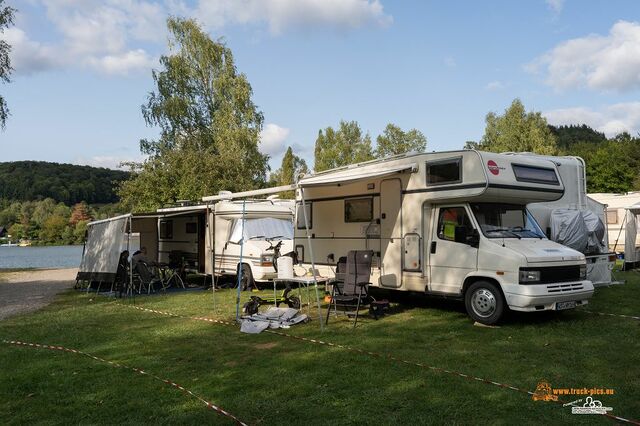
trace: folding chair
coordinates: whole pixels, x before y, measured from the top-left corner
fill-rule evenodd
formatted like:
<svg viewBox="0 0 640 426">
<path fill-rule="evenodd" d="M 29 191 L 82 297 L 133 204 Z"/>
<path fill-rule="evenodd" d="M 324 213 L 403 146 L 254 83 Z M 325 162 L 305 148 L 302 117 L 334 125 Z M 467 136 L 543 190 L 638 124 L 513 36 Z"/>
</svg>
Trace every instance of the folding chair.
<svg viewBox="0 0 640 426">
<path fill-rule="evenodd" d="M 327 311 L 326 323 L 328 323 L 332 305 L 336 316 L 338 307 L 348 316 L 355 316 L 354 329 L 357 324 L 360 308 L 369 305 L 372 299 L 368 293 L 368 287 L 370 284 L 371 267 L 373 251 L 368 250 L 366 251 L 349 251 L 346 260 L 346 271 L 344 274 L 344 282 L 336 281 L 332 287 L 331 302 Z M 336 271 L 336 276 L 339 277 L 340 272 Z M 340 261 L 337 268 L 340 269 Z"/>
<path fill-rule="evenodd" d="M 134 276 L 139 282 L 138 294 L 141 294 L 144 286 L 147 290 L 147 294 L 150 294 L 153 289 L 155 292 L 154 286 L 159 285 L 164 288 L 163 281 L 152 273 L 150 267 L 146 262 L 142 261 L 138 261 L 134 267 Z"/>
</svg>

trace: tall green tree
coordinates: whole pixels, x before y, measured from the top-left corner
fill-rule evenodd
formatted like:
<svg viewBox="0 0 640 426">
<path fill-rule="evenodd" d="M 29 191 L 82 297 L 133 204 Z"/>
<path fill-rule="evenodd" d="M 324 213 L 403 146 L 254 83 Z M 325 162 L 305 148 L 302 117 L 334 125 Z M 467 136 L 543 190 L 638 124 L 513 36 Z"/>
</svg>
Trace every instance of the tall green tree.
<svg viewBox="0 0 640 426">
<path fill-rule="evenodd" d="M 262 186 L 265 182 L 268 157 L 258 151 L 259 135 L 263 125 L 263 116 L 252 100 L 252 89 L 245 75 L 237 71 L 232 53 L 222 40 L 214 41 L 192 20 L 171 18 L 167 20 L 170 37 L 169 46 L 171 54 L 160 57 L 161 71 L 152 71 L 156 89 L 150 94 L 141 111 L 148 126 L 159 126 L 161 133 L 159 140 L 142 140 L 140 144 L 141 152 L 149 157 L 142 163 L 130 164 L 133 174 L 132 179 L 123 183 L 118 190 L 122 201 L 136 210 L 149 210 L 180 199 L 198 199 L 203 196 L 214 194 L 223 189 L 235 191 L 247 190 Z"/>
<path fill-rule="evenodd" d="M 376 157 L 381 158 L 413 151 L 418 152 L 425 152 L 427 144 L 427 139 L 420 131 L 413 129 L 405 132 L 399 127 L 391 123 L 388 123 L 382 134 L 377 137 Z"/>
<path fill-rule="evenodd" d="M 271 173 L 269 182 L 271 186 L 279 186 L 290 185 L 296 183 L 300 175 L 308 172 L 308 168 L 306 162 L 301 158 L 294 154 L 292 147 L 288 147 L 283 157 L 281 167 L 277 170 Z M 279 195 L 283 198 L 293 198 L 295 195 L 294 191 L 286 191 Z"/>
<path fill-rule="evenodd" d="M 331 126 L 319 131 L 315 146 L 315 160 L 314 169 L 317 172 L 351 164 L 370 160 L 374 158 L 371 143 L 371 139 L 368 134 L 364 134 L 356 121 L 348 121 L 341 120 L 338 129 L 334 130 Z"/>
<path fill-rule="evenodd" d="M 13 70 L 11 64 L 9 54 L 11 50 L 11 46 L 4 40 L 0 37 L 0 81 L 6 83 L 10 83 L 10 75 Z M 3 34 L 5 29 L 13 24 L 14 15 L 16 10 L 10 7 L 5 5 L 5 0 L 0 0 L 0 34 Z M 0 128 L 4 129 L 6 125 L 6 121 L 9 114 L 9 110 L 5 99 L 0 94 Z"/>
<path fill-rule="evenodd" d="M 524 106 L 519 99 L 515 99 L 502 116 L 492 112 L 488 113 L 485 120 L 486 124 L 485 132 L 477 148 L 482 150 L 496 152 L 531 152 L 548 155 L 554 155 L 558 151 L 556 138 L 550 130 L 546 120 L 540 112 L 526 111 Z M 474 147 L 468 141 L 465 147 Z"/>
</svg>

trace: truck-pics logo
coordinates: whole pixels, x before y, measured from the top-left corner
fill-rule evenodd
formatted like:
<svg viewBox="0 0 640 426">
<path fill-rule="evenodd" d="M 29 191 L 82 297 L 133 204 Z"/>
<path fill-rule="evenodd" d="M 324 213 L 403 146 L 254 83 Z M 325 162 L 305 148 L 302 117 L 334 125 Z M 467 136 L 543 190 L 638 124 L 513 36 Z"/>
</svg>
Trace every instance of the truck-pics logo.
<svg viewBox="0 0 640 426">
<path fill-rule="evenodd" d="M 495 161 L 491 160 L 490 159 L 487 163 L 487 166 L 489 170 L 493 175 L 497 175 L 499 174 L 501 169 L 505 169 L 500 167 L 499 167 Z"/>
</svg>

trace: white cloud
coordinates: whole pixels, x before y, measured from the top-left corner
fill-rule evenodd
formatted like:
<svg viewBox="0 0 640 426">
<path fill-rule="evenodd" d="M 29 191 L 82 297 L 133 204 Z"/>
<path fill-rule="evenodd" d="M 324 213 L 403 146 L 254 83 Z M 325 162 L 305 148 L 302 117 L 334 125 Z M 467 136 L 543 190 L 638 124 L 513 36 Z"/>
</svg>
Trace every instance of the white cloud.
<svg viewBox="0 0 640 426">
<path fill-rule="evenodd" d="M 384 12 L 383 7 L 379 0 L 199 0 L 194 15 L 206 25 L 211 28 L 218 29 L 231 24 L 266 24 L 271 34 L 279 34 L 289 29 L 307 30 L 316 28 L 331 27 L 340 31 L 355 29 L 371 25 L 383 27 L 390 25 L 393 21 L 392 17 Z"/>
<path fill-rule="evenodd" d="M 546 3 L 553 13 L 557 15 L 561 13 L 564 5 L 564 0 L 545 0 Z"/>
<path fill-rule="evenodd" d="M 57 52 L 55 47 L 47 45 L 31 40 L 23 30 L 14 27 L 5 30 L 3 34 L 3 39 L 12 47 L 10 57 L 12 66 L 17 74 L 28 74 L 53 68 L 59 65 L 59 57 L 60 52 Z"/>
<path fill-rule="evenodd" d="M 489 82 L 485 87 L 486 90 L 493 91 L 501 90 L 501 89 L 505 88 L 505 84 L 503 82 L 499 81 L 491 81 L 493 82 Z"/>
<path fill-rule="evenodd" d="M 622 91 L 640 88 L 640 24 L 635 22 L 619 21 L 613 25 L 608 35 L 600 35 L 594 34 L 566 41 L 558 45 L 528 66 L 529 71 L 538 71 L 542 68 L 546 68 L 546 83 L 557 89 L 584 87 L 596 90 L 609 91 Z"/>
<path fill-rule="evenodd" d="M 260 134 L 260 142 L 259 148 L 262 153 L 274 156 L 284 152 L 286 147 L 284 143 L 290 133 L 290 129 L 282 127 L 272 123 L 270 123 L 265 125 Z"/>
<path fill-rule="evenodd" d="M 115 75 L 124 75 L 128 74 L 132 71 L 141 70 L 150 70 L 156 61 L 152 58 L 142 49 L 137 49 L 114 55 L 108 55 L 97 58 L 90 58 L 86 61 L 90 66 L 103 73 Z"/>
<path fill-rule="evenodd" d="M 640 131 L 640 102 L 625 102 L 611 105 L 596 109 L 581 107 L 551 110 L 543 113 L 549 123 L 554 125 L 585 124 L 611 137 L 625 131 L 635 135 Z"/>
</svg>

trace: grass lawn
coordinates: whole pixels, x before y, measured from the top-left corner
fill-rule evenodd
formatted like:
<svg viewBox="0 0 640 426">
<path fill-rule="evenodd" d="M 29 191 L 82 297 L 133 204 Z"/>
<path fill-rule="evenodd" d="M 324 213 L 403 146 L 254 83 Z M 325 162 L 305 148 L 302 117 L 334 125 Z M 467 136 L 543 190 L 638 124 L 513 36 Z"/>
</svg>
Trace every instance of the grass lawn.
<svg viewBox="0 0 640 426">
<path fill-rule="evenodd" d="M 419 424 L 430 423 L 485 424 L 544 423 L 607 424 L 613 421 L 598 415 L 572 415 L 570 409 L 557 403 L 534 401 L 527 394 L 446 373 L 386 359 L 266 333 L 246 336 L 235 327 L 144 312 L 114 303 L 112 299 L 69 290 L 44 310 L 0 321 L 0 338 L 66 346 L 145 370 L 178 383 L 251 424 Z M 613 388 L 616 394 L 599 398 L 603 404 L 614 408 L 612 414 L 640 420 L 640 320 L 595 315 L 580 309 L 561 313 L 514 314 L 499 328 L 475 327 L 466 315 L 462 304 L 414 297 L 392 307 L 393 313 L 378 321 L 365 318 L 354 331 L 344 318 L 332 321 L 322 334 L 317 320 L 287 330 L 291 334 L 388 354 L 404 360 L 452 370 L 533 391 L 540 380 L 546 379 L 554 388 Z M 136 424 L 141 423 L 184 424 L 199 423 L 232 424 L 230 420 L 204 407 L 200 401 L 151 378 L 69 353 L 0 344 L 0 424 L 46 423 Z M 181 314 L 229 320 L 234 316 L 234 290 L 217 291 L 214 310 L 211 292 L 194 292 L 135 298 L 136 306 Z M 640 316 L 640 273 L 618 273 L 628 284 L 598 290 L 586 310 Z"/>
</svg>

